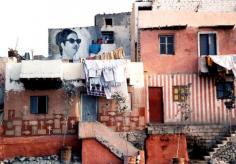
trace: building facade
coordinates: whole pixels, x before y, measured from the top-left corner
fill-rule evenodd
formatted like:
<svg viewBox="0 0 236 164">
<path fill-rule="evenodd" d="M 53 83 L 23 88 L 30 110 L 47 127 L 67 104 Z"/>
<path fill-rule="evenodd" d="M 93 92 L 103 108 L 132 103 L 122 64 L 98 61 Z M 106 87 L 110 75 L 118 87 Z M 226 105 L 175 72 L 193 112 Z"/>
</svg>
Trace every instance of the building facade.
<svg viewBox="0 0 236 164">
<path fill-rule="evenodd" d="M 235 124 L 235 113 L 233 109 L 231 113 L 226 109 L 225 102 L 230 97 L 221 97 L 220 87 L 227 88 L 217 81 L 219 77 L 209 74 L 204 76 L 200 70 L 199 61 L 206 56 L 211 55 L 232 55 L 236 53 L 235 44 L 235 35 L 234 20 L 235 12 L 233 8 L 229 7 L 232 2 L 224 1 L 223 7 L 220 4 L 217 11 L 214 6 L 207 8 L 206 6 L 212 2 L 208 1 L 201 2 L 201 6 L 197 6 L 198 2 L 189 1 L 177 2 L 171 5 L 166 1 L 156 1 L 152 2 L 136 2 L 138 5 L 134 5 L 131 17 L 138 17 L 133 23 L 133 28 L 134 33 L 132 41 L 138 46 L 132 45 L 134 50 L 132 59 L 142 61 L 146 72 L 146 77 L 147 109 L 149 112 L 149 122 L 170 123 L 176 122 L 179 109 L 178 105 L 181 101 L 181 88 L 190 85 L 190 90 L 189 103 L 191 107 L 191 118 L 189 122 L 197 124 L 225 124 L 229 122 L 230 117 Z M 233 74 L 228 74 L 224 81 L 229 85 L 231 90 L 234 91 L 234 79 Z M 156 100 L 160 103 L 151 102 L 153 92 L 158 92 Z M 199 8 L 196 12 L 194 6 Z M 158 121 L 153 118 L 155 118 L 160 117 Z M 155 109 L 158 109 L 158 113 L 156 113 Z"/>
<path fill-rule="evenodd" d="M 117 47 L 123 47 L 125 52 L 126 58 L 129 59 L 131 58 L 131 52 L 130 39 L 131 35 L 130 30 L 130 12 L 124 12 L 124 13 L 104 14 L 97 14 L 95 17 L 95 26 L 97 26 L 101 31 L 101 33 L 104 40 L 107 37 L 111 39 L 110 43 L 115 43 Z"/>
</svg>

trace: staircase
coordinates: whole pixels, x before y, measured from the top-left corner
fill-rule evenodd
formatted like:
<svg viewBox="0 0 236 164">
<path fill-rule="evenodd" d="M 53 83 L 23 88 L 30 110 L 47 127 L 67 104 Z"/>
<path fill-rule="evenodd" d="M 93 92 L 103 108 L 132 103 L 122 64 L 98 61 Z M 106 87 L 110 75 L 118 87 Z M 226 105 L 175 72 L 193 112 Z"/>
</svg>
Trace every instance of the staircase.
<svg viewBox="0 0 236 164">
<path fill-rule="evenodd" d="M 221 161 L 229 163 L 231 160 L 235 160 L 235 152 L 232 152 L 233 157 L 234 159 L 228 154 L 226 153 L 227 149 L 229 149 L 231 145 L 234 145 L 235 148 L 236 142 L 236 131 L 234 131 L 230 134 L 229 134 L 221 139 L 211 150 L 212 151 L 209 151 L 207 156 L 204 156 L 204 159 L 209 162 L 212 163 L 216 163 Z M 221 159 L 221 157 L 225 155 L 229 157 L 228 160 Z"/>
<path fill-rule="evenodd" d="M 84 139 L 93 138 L 106 147 L 114 154 L 121 159 L 128 156 L 135 156 L 138 154 L 139 150 L 136 148 L 129 142 L 120 137 L 118 134 L 111 129 L 104 125 L 98 122 L 80 122 L 79 125 L 78 135 L 79 139 Z"/>
</svg>

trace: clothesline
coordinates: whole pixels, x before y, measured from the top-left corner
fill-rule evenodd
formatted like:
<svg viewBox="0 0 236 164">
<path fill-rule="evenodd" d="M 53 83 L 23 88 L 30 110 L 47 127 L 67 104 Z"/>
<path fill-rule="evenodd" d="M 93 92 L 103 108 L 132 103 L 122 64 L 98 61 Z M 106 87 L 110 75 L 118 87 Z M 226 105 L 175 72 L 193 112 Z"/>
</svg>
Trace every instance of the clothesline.
<svg viewBox="0 0 236 164">
<path fill-rule="evenodd" d="M 121 94 L 119 95 L 126 98 L 128 96 L 128 92 L 125 73 L 127 60 L 121 59 L 117 60 L 84 60 L 84 67 L 86 79 L 86 83 L 87 93 L 88 95 L 99 96 L 103 96 L 105 95 L 107 99 L 111 99 L 113 95 L 114 95 L 118 93 Z"/>
</svg>

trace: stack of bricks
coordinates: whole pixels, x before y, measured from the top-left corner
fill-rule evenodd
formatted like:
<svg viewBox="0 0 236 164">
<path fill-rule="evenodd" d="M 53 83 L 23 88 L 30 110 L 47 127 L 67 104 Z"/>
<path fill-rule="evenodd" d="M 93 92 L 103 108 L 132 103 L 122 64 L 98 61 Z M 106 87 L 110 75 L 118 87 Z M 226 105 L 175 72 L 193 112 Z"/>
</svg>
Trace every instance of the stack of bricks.
<svg viewBox="0 0 236 164">
<path fill-rule="evenodd" d="M 100 122 L 109 127 L 115 131 L 123 132 L 128 131 L 142 130 L 145 129 L 145 108 L 131 109 L 131 111 L 124 112 L 120 112 L 118 109 L 118 105 L 116 101 L 114 100 L 108 100 L 104 98 L 100 98 L 99 101 L 99 122 Z"/>
</svg>

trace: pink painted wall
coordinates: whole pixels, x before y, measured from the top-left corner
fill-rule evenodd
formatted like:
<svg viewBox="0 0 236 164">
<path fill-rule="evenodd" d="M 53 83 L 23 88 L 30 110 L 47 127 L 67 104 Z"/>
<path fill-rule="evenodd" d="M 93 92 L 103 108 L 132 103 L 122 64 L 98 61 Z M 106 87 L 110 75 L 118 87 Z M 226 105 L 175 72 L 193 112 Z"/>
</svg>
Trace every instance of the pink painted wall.
<svg viewBox="0 0 236 164">
<path fill-rule="evenodd" d="M 164 122 L 167 123 L 173 123 L 177 121 L 179 117 L 178 112 L 179 108 L 178 106 L 179 102 L 173 102 L 173 86 L 184 85 L 191 84 L 190 91 L 190 96 L 189 103 L 191 107 L 191 117 L 188 121 L 192 123 L 196 123 L 219 124 L 226 124 L 228 121 L 228 111 L 224 104 L 225 100 L 221 100 L 216 98 L 216 91 L 215 82 L 212 78 L 199 76 L 197 73 L 192 73 L 170 74 L 154 74 L 149 74 L 145 76 L 146 84 L 146 90 L 148 94 L 148 87 L 162 87 L 163 91 L 163 100 Z M 233 124 L 236 124 L 236 113 L 233 109 L 231 115 Z M 147 107 L 147 111 L 149 111 L 149 107 Z M 148 100 L 148 95 L 146 99 Z"/>
<path fill-rule="evenodd" d="M 18 119 L 22 119 L 24 115 L 29 120 L 41 118 L 41 119 L 46 118 L 52 118 L 54 114 L 64 114 L 66 101 L 65 100 L 65 95 L 63 90 L 61 89 L 57 89 L 59 90 L 29 90 L 18 92 L 10 91 L 6 93 L 4 103 L 5 101 L 4 116 L 4 120 L 8 120 L 9 116 L 8 115 L 8 110 L 14 110 L 15 112 L 15 118 Z M 38 114 L 40 115 L 30 113 L 30 96 L 48 96 L 48 114 Z M 77 98 L 78 99 L 75 98 L 72 105 L 70 110 L 69 111 L 69 116 L 78 117 L 79 119 L 79 110 L 77 104 L 79 99 Z"/>
<path fill-rule="evenodd" d="M 82 141 L 82 163 L 85 164 L 111 164 L 109 163 L 116 164 L 122 164 L 122 160 L 117 157 L 110 151 L 109 150 L 94 139 L 85 139 L 83 140 Z"/>
<path fill-rule="evenodd" d="M 68 119 L 66 119 L 67 114 L 64 112 L 66 111 L 65 106 L 66 103 L 65 98 L 65 92 L 61 89 L 56 90 L 29 90 L 18 92 L 10 91 L 6 93 L 4 103 L 5 101 L 3 128 L 4 126 L 4 136 L 20 136 L 43 135 L 49 135 L 62 134 L 66 132 L 68 134 L 76 134 L 77 130 L 77 124 L 79 120 L 79 98 L 73 98 L 74 100 L 71 106 L 68 110 Z M 30 111 L 30 96 L 48 96 L 48 114 L 32 114 Z"/>
<path fill-rule="evenodd" d="M 141 60 L 144 64 L 144 70 L 150 73 L 190 73 L 197 72 L 198 68 L 198 32 L 217 32 L 218 54 L 236 54 L 236 45 L 235 47 L 236 41 L 235 37 L 236 35 L 236 30 L 229 29 L 205 28 L 195 28 L 189 27 L 182 30 L 159 30 L 155 29 L 151 30 L 141 30 L 140 35 L 140 43 L 141 47 L 140 51 L 141 55 Z M 161 34 L 168 35 L 173 33 L 175 40 L 174 38 L 175 46 L 174 44 L 175 50 L 175 55 L 160 55 L 159 40 L 159 35 Z"/>
</svg>

